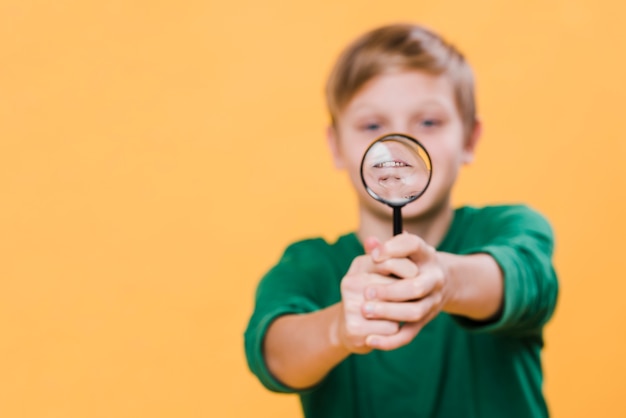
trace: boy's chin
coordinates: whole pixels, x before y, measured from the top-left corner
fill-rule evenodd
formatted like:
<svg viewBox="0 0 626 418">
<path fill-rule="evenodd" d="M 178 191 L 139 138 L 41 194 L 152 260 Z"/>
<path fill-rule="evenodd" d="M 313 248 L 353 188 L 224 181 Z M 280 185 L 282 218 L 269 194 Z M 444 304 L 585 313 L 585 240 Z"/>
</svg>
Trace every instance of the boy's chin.
<svg viewBox="0 0 626 418">
<path fill-rule="evenodd" d="M 432 208 L 427 205 L 420 204 L 421 202 L 416 201 L 406 205 L 401 208 L 403 220 L 409 221 L 410 220 L 418 220 L 423 217 L 426 217 L 432 213 Z M 393 219 L 393 208 L 383 203 L 375 201 L 372 201 L 367 204 L 369 211 L 375 213 L 377 217 L 387 219 L 390 221 Z"/>
<path fill-rule="evenodd" d="M 401 208 L 403 221 L 406 222 L 418 222 L 423 220 L 436 218 L 438 214 L 445 212 L 448 207 L 448 200 L 438 201 L 430 196 L 423 196 Z M 362 196 L 360 200 L 360 206 L 368 212 L 378 218 L 392 222 L 393 216 L 393 208 L 381 202 L 375 200 L 369 196 Z"/>
<path fill-rule="evenodd" d="M 419 199 L 408 204 L 402 208 L 402 217 L 405 222 L 418 221 L 428 219 L 436 218 L 438 214 L 444 212 L 447 208 L 447 204 L 444 202 L 437 203 L 425 199 L 423 200 Z"/>
</svg>

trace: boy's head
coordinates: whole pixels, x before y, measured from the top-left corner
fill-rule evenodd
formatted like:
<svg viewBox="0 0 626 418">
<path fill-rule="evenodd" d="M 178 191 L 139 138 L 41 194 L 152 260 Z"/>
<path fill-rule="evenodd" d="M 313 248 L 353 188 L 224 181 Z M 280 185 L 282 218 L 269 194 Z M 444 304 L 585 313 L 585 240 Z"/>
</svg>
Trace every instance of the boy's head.
<svg viewBox="0 0 626 418">
<path fill-rule="evenodd" d="M 333 125 L 335 125 L 340 114 L 359 90 L 369 81 L 378 75 L 407 71 L 419 71 L 432 75 L 443 75 L 448 78 L 453 86 L 457 108 L 462 119 L 465 135 L 470 135 L 476 122 L 476 109 L 474 95 L 474 80 L 471 68 L 457 49 L 443 40 L 440 36 L 420 26 L 408 24 L 394 24 L 370 31 L 353 42 L 341 55 L 331 73 L 326 86 L 326 98 Z"/>
<path fill-rule="evenodd" d="M 360 171 L 362 157 L 368 145 L 384 134 L 399 133 L 413 136 L 423 144 L 431 157 L 433 172 L 427 191 L 418 199 L 407 205 L 403 210 L 404 220 L 435 216 L 450 205 L 450 196 L 461 166 L 472 161 L 482 127 L 476 118 L 472 71 L 460 53 L 435 34 L 419 26 L 403 24 L 386 26 L 367 33 L 348 46 L 338 60 L 327 83 L 327 100 L 333 123 L 327 131 L 327 138 L 336 168 L 346 170 L 357 193 L 362 215 L 387 216 L 391 213 L 388 208 L 371 198 L 362 186 Z"/>
</svg>

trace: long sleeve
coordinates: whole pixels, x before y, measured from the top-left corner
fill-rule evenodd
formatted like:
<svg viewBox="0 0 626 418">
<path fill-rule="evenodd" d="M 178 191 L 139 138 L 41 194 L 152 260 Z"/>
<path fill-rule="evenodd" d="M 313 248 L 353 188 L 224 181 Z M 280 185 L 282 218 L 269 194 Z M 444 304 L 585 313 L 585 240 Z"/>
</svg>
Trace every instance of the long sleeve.
<svg viewBox="0 0 626 418">
<path fill-rule="evenodd" d="M 490 323 L 480 323 L 461 317 L 456 317 L 457 321 L 466 328 L 479 332 L 503 333 L 518 336 L 540 335 L 542 327 L 551 317 L 555 309 L 558 292 L 558 281 L 552 262 L 554 243 L 553 231 L 547 221 L 538 213 L 524 206 L 512 206 L 505 209 L 483 214 L 482 218 L 488 220 L 472 225 L 471 229 L 481 228 L 484 242 L 466 250 L 462 253 L 488 253 L 494 258 L 502 270 L 504 279 L 504 290 L 503 307 L 500 317 Z"/>
<path fill-rule="evenodd" d="M 263 350 L 264 338 L 271 323 L 282 315 L 311 313 L 340 301 L 339 282 L 347 267 L 339 264 L 333 255 L 334 251 L 341 253 L 341 249 L 332 249 L 323 239 L 309 239 L 289 246 L 278 263 L 263 278 L 258 286 L 255 298 L 255 308 L 244 335 L 246 357 L 251 371 L 255 374 L 266 388 L 278 392 L 296 392 L 295 390 L 283 384 L 270 373 L 265 362 Z"/>
</svg>

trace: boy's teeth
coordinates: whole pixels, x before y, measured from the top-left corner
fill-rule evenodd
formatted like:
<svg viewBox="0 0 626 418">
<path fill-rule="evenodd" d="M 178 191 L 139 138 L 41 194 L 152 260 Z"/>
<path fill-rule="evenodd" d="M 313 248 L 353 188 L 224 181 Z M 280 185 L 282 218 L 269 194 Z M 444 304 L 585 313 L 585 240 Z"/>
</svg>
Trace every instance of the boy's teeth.
<svg viewBox="0 0 626 418">
<path fill-rule="evenodd" d="M 398 167 L 403 166 L 406 165 L 401 162 L 389 161 L 385 161 L 387 162 L 379 163 L 380 167 Z"/>
</svg>

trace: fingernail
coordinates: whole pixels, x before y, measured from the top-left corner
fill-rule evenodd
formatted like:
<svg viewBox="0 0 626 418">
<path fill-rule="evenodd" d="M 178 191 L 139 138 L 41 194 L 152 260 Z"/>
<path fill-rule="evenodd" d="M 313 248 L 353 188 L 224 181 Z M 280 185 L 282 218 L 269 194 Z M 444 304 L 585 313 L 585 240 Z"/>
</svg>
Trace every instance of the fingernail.
<svg viewBox="0 0 626 418">
<path fill-rule="evenodd" d="M 365 303 L 364 309 L 366 316 L 372 316 L 374 313 L 375 309 L 375 305 L 372 303 L 367 303 L 366 305 Z"/>
<path fill-rule="evenodd" d="M 368 336 L 366 340 L 366 344 L 371 347 L 376 347 L 379 343 L 379 338 L 378 338 L 375 336 Z"/>
<path fill-rule="evenodd" d="M 366 299 L 371 300 L 376 298 L 376 290 L 373 288 L 368 288 L 366 291 Z"/>
</svg>

